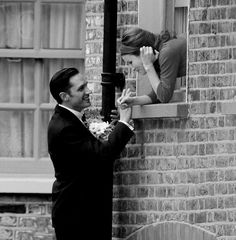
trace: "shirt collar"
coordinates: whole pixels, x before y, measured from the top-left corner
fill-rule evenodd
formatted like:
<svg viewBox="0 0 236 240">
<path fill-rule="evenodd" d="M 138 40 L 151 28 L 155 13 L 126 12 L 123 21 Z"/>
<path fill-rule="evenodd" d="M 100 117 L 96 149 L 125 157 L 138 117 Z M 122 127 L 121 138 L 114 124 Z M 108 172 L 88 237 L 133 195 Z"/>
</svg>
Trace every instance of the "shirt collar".
<svg viewBox="0 0 236 240">
<path fill-rule="evenodd" d="M 81 112 L 75 110 L 67 107 L 61 104 L 59 104 L 59 106 L 64 108 L 71 112 L 72 113 L 78 118 L 81 120 L 82 120 L 82 117 L 84 113 L 83 111 Z"/>
</svg>

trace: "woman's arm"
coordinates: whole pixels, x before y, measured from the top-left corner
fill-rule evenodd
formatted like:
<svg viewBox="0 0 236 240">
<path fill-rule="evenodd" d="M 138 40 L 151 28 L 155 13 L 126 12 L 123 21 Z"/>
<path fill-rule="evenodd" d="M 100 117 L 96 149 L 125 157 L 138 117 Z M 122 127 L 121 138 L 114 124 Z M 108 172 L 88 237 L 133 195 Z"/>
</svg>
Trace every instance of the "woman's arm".
<svg viewBox="0 0 236 240">
<path fill-rule="evenodd" d="M 124 108 L 126 108 L 135 105 L 140 105 L 151 104 L 152 102 L 151 98 L 147 95 L 137 96 L 132 96 L 133 93 L 129 90 L 131 89 L 124 89 L 120 98 L 117 99 L 117 101 L 118 105 Z"/>
<path fill-rule="evenodd" d="M 176 48 L 170 47 L 166 47 L 162 49 L 162 53 L 159 56 L 159 62 L 161 71 L 160 72 L 160 79 L 158 76 L 156 72 L 153 64 L 155 59 L 155 56 L 151 47 L 142 47 L 140 50 L 140 54 L 143 64 L 144 68 L 146 71 L 148 78 L 153 90 L 156 94 L 157 98 L 160 102 L 165 103 L 169 102 L 173 94 L 174 89 L 180 60 L 179 59 L 178 49 L 175 47 Z"/>
<path fill-rule="evenodd" d="M 144 68 L 146 72 L 150 83 L 155 94 L 157 94 L 157 89 L 160 83 L 160 80 L 158 76 L 154 67 L 153 63 L 157 60 L 159 54 L 160 53 L 155 50 L 155 55 L 153 52 L 153 48 L 151 47 L 145 47 L 145 46 L 140 48 L 140 55 L 143 65 Z"/>
<path fill-rule="evenodd" d="M 151 98 L 147 95 L 143 95 L 139 96 L 133 97 L 134 98 L 133 100 L 133 104 L 131 105 L 142 105 L 151 104 L 152 102 Z"/>
</svg>

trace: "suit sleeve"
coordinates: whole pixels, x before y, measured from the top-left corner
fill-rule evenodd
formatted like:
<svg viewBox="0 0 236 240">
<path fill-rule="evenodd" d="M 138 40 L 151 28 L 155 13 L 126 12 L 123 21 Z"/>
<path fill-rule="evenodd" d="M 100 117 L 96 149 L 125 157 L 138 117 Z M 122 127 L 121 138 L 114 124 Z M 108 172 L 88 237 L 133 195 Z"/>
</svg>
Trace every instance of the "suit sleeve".
<svg viewBox="0 0 236 240">
<path fill-rule="evenodd" d="M 66 150 L 71 154 L 75 156 L 81 156 L 79 155 L 88 156 L 95 156 L 105 158 L 111 158 L 115 157 L 120 154 L 123 149 L 133 135 L 133 131 L 130 130 L 125 124 L 118 122 L 116 126 L 112 132 L 111 132 L 107 141 L 101 141 L 97 139 L 90 134 L 77 135 L 79 133 L 75 131 L 73 126 L 69 126 L 63 129 L 61 133 L 61 136 L 63 140 L 63 144 Z"/>
</svg>

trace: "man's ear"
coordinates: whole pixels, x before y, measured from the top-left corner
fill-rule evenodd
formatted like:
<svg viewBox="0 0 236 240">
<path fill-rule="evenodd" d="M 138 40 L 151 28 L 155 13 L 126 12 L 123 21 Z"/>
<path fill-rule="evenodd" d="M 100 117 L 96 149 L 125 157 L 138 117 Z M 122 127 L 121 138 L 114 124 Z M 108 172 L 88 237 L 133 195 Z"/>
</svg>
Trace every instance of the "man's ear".
<svg viewBox="0 0 236 240">
<path fill-rule="evenodd" d="M 60 92 L 59 95 L 63 102 L 65 102 L 69 100 L 69 95 L 68 94 L 64 92 Z"/>
</svg>

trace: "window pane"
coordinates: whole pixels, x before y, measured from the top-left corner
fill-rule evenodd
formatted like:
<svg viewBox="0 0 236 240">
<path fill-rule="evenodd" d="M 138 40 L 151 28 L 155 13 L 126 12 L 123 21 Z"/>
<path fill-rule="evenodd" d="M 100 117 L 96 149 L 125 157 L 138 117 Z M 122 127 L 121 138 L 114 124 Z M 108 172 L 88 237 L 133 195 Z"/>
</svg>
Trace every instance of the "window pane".
<svg viewBox="0 0 236 240">
<path fill-rule="evenodd" d="M 43 103 L 55 103 L 55 101 L 51 95 L 49 91 L 49 82 L 54 73 L 55 73 L 59 70 L 66 67 L 74 67 L 78 69 L 79 71 L 83 73 L 84 65 L 84 60 L 78 59 L 48 59 L 44 61 L 43 68 L 43 78 L 41 96 L 42 96 L 41 101 Z"/>
<path fill-rule="evenodd" d="M 1 58 L 0 61 L 0 103 L 34 103 L 34 68 L 35 64 L 33 59 L 11 59 Z"/>
<path fill-rule="evenodd" d="M 83 8 L 82 10 L 83 4 L 66 3 L 66 4 L 61 3 L 57 3 L 49 4 L 46 3 L 42 5 L 42 27 L 41 32 L 42 44 L 42 48 L 46 48 L 69 49 L 82 49 L 81 34 L 83 21 L 82 20 L 82 14 Z"/>
<path fill-rule="evenodd" d="M 29 2 L 24 2 L 20 3 L 16 2 L 0 2 L 0 48 L 11 48 L 15 49 L 24 48 L 33 48 L 34 23 L 34 4 Z"/>
<path fill-rule="evenodd" d="M 177 34 L 178 35 L 185 33 L 186 33 L 187 27 L 187 18 L 188 8 L 186 7 L 179 7 L 175 8 L 175 21 L 174 23 L 175 27 L 175 31 Z"/>
<path fill-rule="evenodd" d="M 0 157 L 33 157 L 33 119 L 34 121 L 33 115 L 33 111 L 0 111 L 0 117 L 1 115 L 0 122 Z"/>
<path fill-rule="evenodd" d="M 40 141 L 40 158 L 50 157 L 49 156 L 48 152 L 47 139 L 47 130 L 49 121 L 53 113 L 53 110 L 49 111 L 45 110 L 47 111 L 42 111 L 41 125 L 40 138 L 41 138 Z"/>
</svg>

